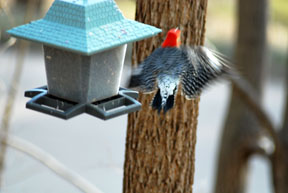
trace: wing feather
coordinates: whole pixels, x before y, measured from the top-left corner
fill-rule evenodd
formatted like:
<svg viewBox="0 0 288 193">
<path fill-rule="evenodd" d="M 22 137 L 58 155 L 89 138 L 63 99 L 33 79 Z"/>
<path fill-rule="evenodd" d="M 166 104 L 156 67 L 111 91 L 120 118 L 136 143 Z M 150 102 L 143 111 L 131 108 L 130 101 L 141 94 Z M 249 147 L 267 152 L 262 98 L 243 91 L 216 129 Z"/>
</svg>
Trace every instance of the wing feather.
<svg viewBox="0 0 288 193">
<path fill-rule="evenodd" d="M 200 95 L 201 91 L 209 84 L 215 80 L 228 70 L 226 69 L 229 68 L 229 64 L 228 60 L 218 53 L 201 46 L 196 46 L 190 47 L 182 47 L 183 54 L 186 59 L 185 63 L 183 66 L 184 69 L 182 75 L 181 74 L 182 91 L 185 94 L 186 98 L 191 99 L 196 97 Z"/>
</svg>

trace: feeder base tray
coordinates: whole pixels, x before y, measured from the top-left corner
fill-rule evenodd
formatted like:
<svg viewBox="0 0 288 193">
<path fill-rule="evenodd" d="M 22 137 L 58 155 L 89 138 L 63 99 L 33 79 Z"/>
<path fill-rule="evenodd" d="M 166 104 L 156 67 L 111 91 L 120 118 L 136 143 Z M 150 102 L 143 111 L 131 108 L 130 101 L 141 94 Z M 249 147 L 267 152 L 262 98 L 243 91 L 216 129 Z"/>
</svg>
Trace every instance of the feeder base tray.
<svg viewBox="0 0 288 193">
<path fill-rule="evenodd" d="M 118 95 L 105 99 L 91 103 L 79 103 L 73 102 L 63 99 L 58 98 L 54 96 L 48 94 L 47 86 L 43 86 L 35 89 L 29 90 L 25 92 L 25 97 L 33 98 L 26 103 L 26 108 L 54 116 L 59 118 L 66 119 L 66 120 L 83 113 L 87 113 L 91 115 L 99 118 L 105 120 L 119 116 L 125 114 L 140 110 L 141 104 L 136 99 L 138 96 L 138 92 L 128 89 L 120 88 Z"/>
</svg>

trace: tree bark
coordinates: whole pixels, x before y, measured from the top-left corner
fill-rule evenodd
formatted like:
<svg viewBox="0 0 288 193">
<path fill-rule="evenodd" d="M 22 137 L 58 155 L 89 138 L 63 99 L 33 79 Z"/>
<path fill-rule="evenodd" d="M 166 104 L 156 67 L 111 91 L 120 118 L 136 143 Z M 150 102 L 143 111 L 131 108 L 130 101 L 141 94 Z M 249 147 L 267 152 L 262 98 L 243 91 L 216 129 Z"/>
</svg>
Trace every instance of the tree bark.
<svg viewBox="0 0 288 193">
<path fill-rule="evenodd" d="M 241 193 L 245 192 L 248 161 L 251 154 L 264 152 L 261 146 L 258 145 L 259 140 L 264 134 L 264 133 L 252 112 L 247 107 L 239 95 L 236 89 L 233 88 L 231 101 L 222 136 L 218 161 L 215 189 L 215 193 Z M 258 95 L 258 100 L 261 100 L 262 92 L 262 83 L 263 83 L 266 54 L 266 38 L 267 16 L 268 0 L 256 0 L 252 1 L 248 0 L 238 0 L 238 34 L 235 58 L 238 66 L 245 78 L 251 83 Z"/>
<path fill-rule="evenodd" d="M 146 95 L 140 94 L 139 100 L 142 104 L 142 110 L 129 115 L 128 120 L 124 173 L 123 192 L 126 193 L 187 193 L 191 193 L 194 177 L 195 148 L 199 98 L 192 100 L 187 100 L 178 92 L 176 98 L 175 107 L 164 115 L 162 113 L 158 115 L 157 111 L 153 111 L 150 106 L 151 99 L 155 93 Z M 148 24 L 156 26 L 162 29 L 163 33 L 155 37 L 134 44 L 132 60 L 133 64 L 137 64 L 150 54 L 156 48 L 162 43 L 168 30 L 174 27 L 180 27 L 182 34 L 181 36 L 182 44 L 203 44 L 204 40 L 206 10 L 207 8 L 207 0 L 136 0 L 136 20 Z"/>
</svg>

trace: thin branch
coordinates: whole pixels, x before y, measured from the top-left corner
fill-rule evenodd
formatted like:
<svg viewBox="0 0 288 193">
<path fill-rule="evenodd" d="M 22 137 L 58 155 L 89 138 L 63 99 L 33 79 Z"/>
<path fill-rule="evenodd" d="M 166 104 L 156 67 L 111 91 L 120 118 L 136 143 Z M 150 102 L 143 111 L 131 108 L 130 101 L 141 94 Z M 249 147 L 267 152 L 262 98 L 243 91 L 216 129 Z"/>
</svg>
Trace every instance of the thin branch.
<svg viewBox="0 0 288 193">
<path fill-rule="evenodd" d="M 9 126 L 13 108 L 18 89 L 21 75 L 23 70 L 24 59 L 29 46 L 28 42 L 24 41 L 20 41 L 17 49 L 18 53 L 16 61 L 15 70 L 13 75 L 11 84 L 9 88 L 7 100 L 5 107 L 3 116 L 1 121 L 0 134 L 0 187 L 2 182 L 3 171 L 5 159 L 6 149 L 6 144 L 2 142 L 4 142 L 8 136 L 9 132 Z M 29 0 L 27 9 L 24 17 L 24 21 L 27 22 L 32 19 L 32 14 L 35 9 L 35 4 L 33 0 Z"/>
<path fill-rule="evenodd" d="M 16 38 L 11 37 L 4 43 L 3 44 L 0 48 L 0 55 L 3 54 L 4 54 L 4 52 L 14 45 L 15 45 L 16 41 Z"/>
<path fill-rule="evenodd" d="M 76 187 L 83 192 L 88 193 L 104 193 L 101 191 L 96 187 L 81 176 L 73 171 L 64 166 L 64 165 L 54 158 L 54 157 L 33 144 L 18 137 L 9 135 L 6 140 L 5 143 L 11 147 L 26 154 L 31 157 L 39 161 L 50 169 L 58 175 Z"/>
<path fill-rule="evenodd" d="M 279 147 L 279 139 L 277 133 L 277 131 L 269 117 L 258 99 L 257 95 L 254 90 L 248 82 L 239 75 L 235 75 L 237 76 L 231 76 L 230 79 L 233 84 L 234 90 L 235 88 L 242 100 L 247 104 L 250 109 L 255 115 L 259 122 L 266 130 L 271 137 L 273 141 L 275 144 L 275 148 Z"/>
<path fill-rule="evenodd" d="M 10 10 L 9 3 L 9 2 L 2 0 L 0 0 L 0 14 L 3 13 L 7 16 L 8 22 L 10 25 L 10 27 L 13 27 L 15 23 L 13 15 Z M 10 37 L 0 48 L 0 55 L 4 53 L 6 50 L 14 45 L 15 45 L 16 41 L 16 38 Z M 0 32 L 0 39 L 1 37 L 1 30 Z"/>
<path fill-rule="evenodd" d="M 10 5 L 11 7 L 11 2 L 6 0 L 0 0 L 0 13 L 2 12 L 7 16 L 6 20 L 7 19 L 10 26 L 8 27 L 12 27 L 15 26 L 15 20 L 13 14 L 11 12 Z"/>
<path fill-rule="evenodd" d="M 18 53 L 15 69 L 13 76 L 12 82 L 8 92 L 8 96 L 7 101 L 5 105 L 4 113 L 1 121 L 0 134 L 0 186 L 2 182 L 2 180 L 3 170 L 4 166 L 6 150 L 6 144 L 2 142 L 5 141 L 8 136 L 9 132 L 9 125 L 12 113 L 12 111 L 18 88 L 19 87 L 20 77 L 22 73 L 23 66 L 25 54 L 28 47 L 28 43 L 26 42 L 21 41 L 20 45 L 19 46 L 19 55 Z"/>
<path fill-rule="evenodd" d="M 283 137 L 283 138 L 288 140 L 287 137 L 288 139 L 288 48 L 287 50 L 286 61 L 285 70 L 286 74 L 285 72 L 285 83 L 284 83 L 286 90 L 285 89 L 286 94 L 285 101 L 286 103 L 284 111 L 283 123 L 281 131 L 281 134 L 285 135 Z"/>
</svg>

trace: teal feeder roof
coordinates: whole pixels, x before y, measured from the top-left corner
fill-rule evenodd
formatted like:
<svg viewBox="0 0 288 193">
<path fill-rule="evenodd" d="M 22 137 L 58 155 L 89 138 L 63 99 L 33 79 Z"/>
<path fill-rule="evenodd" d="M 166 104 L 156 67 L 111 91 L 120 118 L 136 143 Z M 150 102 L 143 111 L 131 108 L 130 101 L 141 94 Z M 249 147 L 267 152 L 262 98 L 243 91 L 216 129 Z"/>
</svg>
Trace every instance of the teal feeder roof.
<svg viewBox="0 0 288 193">
<path fill-rule="evenodd" d="M 55 0 L 44 18 L 39 20 L 33 21 L 28 24 L 22 25 L 11 29 L 7 33 L 17 37 L 41 43 L 55 47 L 76 52 L 87 55 L 89 55 L 121 45 L 150 37 L 155 35 L 161 32 L 161 30 L 155 27 L 148 25 L 124 18 L 124 17 L 114 1 L 115 0 Z"/>
</svg>

